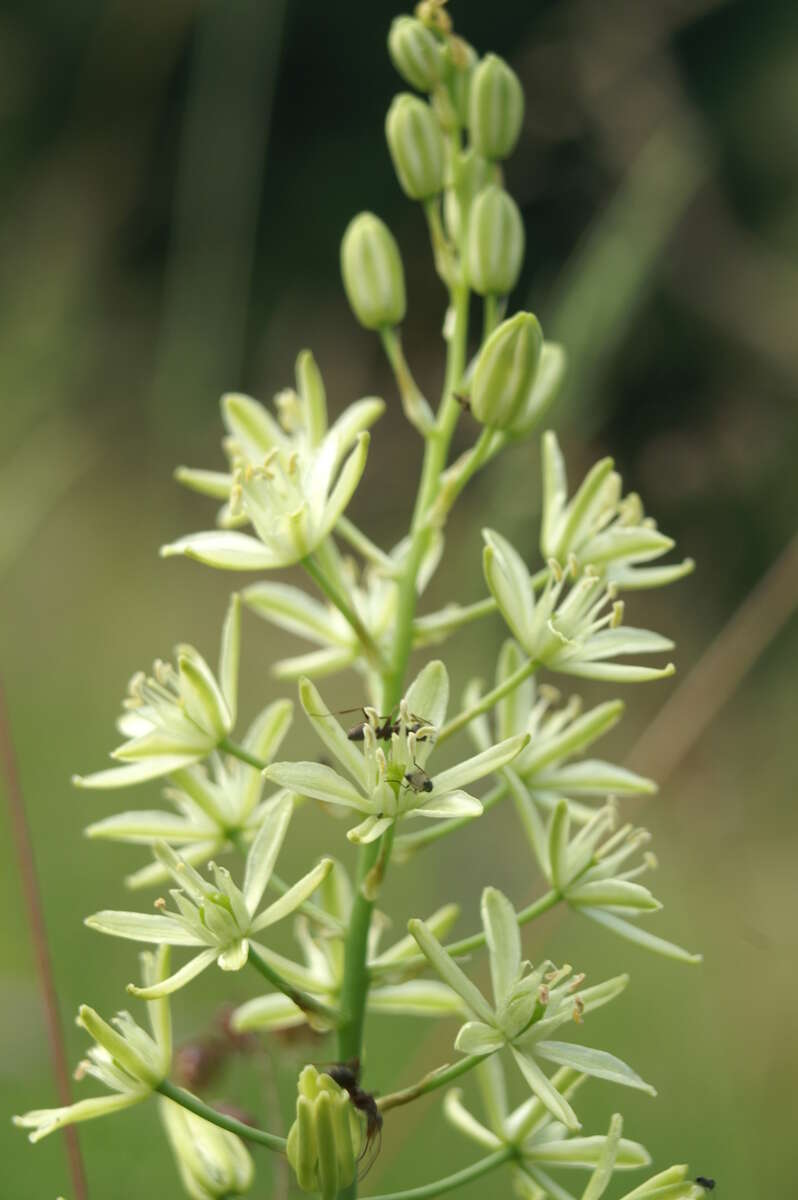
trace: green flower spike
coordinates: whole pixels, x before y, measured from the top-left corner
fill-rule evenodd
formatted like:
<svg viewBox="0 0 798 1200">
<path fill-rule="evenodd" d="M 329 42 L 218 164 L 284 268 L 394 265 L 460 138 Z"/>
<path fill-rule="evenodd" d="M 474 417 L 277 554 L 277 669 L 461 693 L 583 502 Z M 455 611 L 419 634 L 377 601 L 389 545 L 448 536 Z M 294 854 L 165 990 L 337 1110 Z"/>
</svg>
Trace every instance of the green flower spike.
<svg viewBox="0 0 798 1200">
<path fill-rule="evenodd" d="M 332 860 L 325 858 L 275 901 L 260 912 L 259 907 L 292 815 L 293 801 L 287 796 L 278 799 L 270 808 L 247 857 L 243 887 L 239 890 L 226 869 L 210 863 L 215 883 L 209 882 L 164 843 L 156 845 L 156 855 L 180 886 L 171 892 L 178 911 L 169 913 L 163 900 L 155 903 L 162 911 L 152 914 L 105 910 L 86 919 L 86 925 L 102 933 L 137 941 L 201 948 L 200 952 L 174 974 L 152 986 L 139 988 L 132 984 L 127 988 L 131 993 L 148 999 L 168 994 L 186 985 L 215 961 L 222 970 L 238 971 L 247 963 L 251 939 L 259 933 L 293 912 L 316 890 L 332 867 Z"/>
<path fill-rule="evenodd" d="M 295 1121 L 288 1134 L 286 1153 L 301 1190 L 319 1193 L 323 1200 L 332 1200 L 351 1183 L 355 1175 L 357 1159 L 362 1136 L 357 1117 L 348 1095 L 331 1077 L 308 1065 L 300 1072 Z"/>
<path fill-rule="evenodd" d="M 572 907 L 622 937 L 667 957 L 691 964 L 700 963 L 701 957 L 640 929 L 634 922 L 645 914 L 658 911 L 662 906 L 647 888 L 635 881 L 647 870 L 657 864 L 652 854 L 645 854 L 643 864 L 623 870 L 628 859 L 648 843 L 651 835 L 628 824 L 613 832 L 617 817 L 615 804 L 607 804 L 572 838 L 570 834 L 569 802 L 562 799 L 552 813 L 549 824 L 546 853 L 540 865 L 550 883 Z"/>
<path fill-rule="evenodd" d="M 404 319 L 406 308 L 404 273 L 398 245 L 385 223 L 372 213 L 364 212 L 354 217 L 345 231 L 341 246 L 341 274 L 347 298 L 357 320 L 367 329 L 376 330 L 395 327 Z"/>
<path fill-rule="evenodd" d="M 113 788 L 131 785 L 176 772 L 199 762 L 216 750 L 233 729 L 236 720 L 238 675 L 240 651 L 240 597 L 234 593 L 224 622 L 218 676 L 214 675 L 204 658 L 190 645 L 176 647 L 177 667 L 157 659 L 150 678 L 139 672 L 131 680 L 117 728 L 129 738 L 110 755 L 124 765 L 85 776 L 73 776 L 73 784 L 87 788 Z"/>
<path fill-rule="evenodd" d="M 247 525 L 249 517 L 238 490 L 241 473 L 247 464 L 257 468 L 277 449 L 286 461 L 295 453 L 299 459 L 306 459 L 324 445 L 326 456 L 331 454 L 335 470 L 339 467 L 355 444 L 359 434 L 370 427 L 384 413 L 384 401 L 374 397 L 364 398 L 347 407 L 332 426 L 328 427 L 326 394 L 321 373 L 311 352 L 303 349 L 297 357 L 295 370 L 296 388 L 285 388 L 274 397 L 277 420 L 263 404 L 243 394 L 231 393 L 222 396 L 221 413 L 227 434 L 222 444 L 229 466 L 228 472 L 221 472 L 181 467 L 174 473 L 177 480 L 193 490 L 224 502 L 216 523 L 224 529 Z"/>
<path fill-rule="evenodd" d="M 483 560 L 486 581 L 506 622 L 528 656 L 553 671 L 587 678 L 625 682 L 639 682 L 670 676 L 675 671 L 672 663 L 663 668 L 650 668 L 611 661 L 620 655 L 656 653 L 672 649 L 672 641 L 655 633 L 622 625 L 623 603 L 615 601 L 616 590 L 588 567 L 579 578 L 574 578 L 575 563 L 564 570 L 554 559 L 549 562 L 549 573 L 541 594 L 536 597 L 531 577 L 521 557 L 507 540 L 493 530 L 483 530 L 485 545 Z"/>
<path fill-rule="evenodd" d="M 254 1183 L 254 1163 L 244 1144 L 238 1136 L 196 1115 L 168 1099 L 161 1098 L 159 1105 L 160 1116 L 173 1150 L 179 1173 L 186 1192 L 194 1200 L 231 1200 L 248 1192 Z"/>
<path fill-rule="evenodd" d="M 460 1089 L 449 1090 L 444 1101 L 444 1115 L 455 1128 L 484 1149 L 495 1150 L 506 1144 L 517 1148 L 518 1158 L 513 1168 L 516 1195 L 530 1198 L 550 1195 L 560 1200 L 575 1199 L 549 1176 L 546 1169 L 563 1167 L 593 1170 L 582 1200 L 598 1200 L 614 1171 L 642 1168 L 650 1163 L 650 1156 L 641 1144 L 621 1138 L 622 1123 L 619 1116 L 613 1117 L 607 1136 L 576 1137 L 547 1110 L 536 1096 L 531 1097 L 513 1111 L 509 1111 L 505 1079 L 499 1059 L 494 1056 L 483 1061 L 476 1070 L 488 1125 L 478 1120 L 464 1104 Z M 562 1068 L 551 1078 L 552 1085 L 568 1101 L 586 1078 L 569 1068 Z"/>
<path fill-rule="evenodd" d="M 504 429 L 510 427 L 522 409 L 532 387 L 539 361 L 543 338 L 539 323 L 532 313 L 519 312 L 498 326 L 481 348 L 476 363 L 469 396 L 471 410 L 476 419 L 491 428 Z"/>
<path fill-rule="evenodd" d="M 613 460 L 605 457 L 594 465 L 572 498 L 568 502 L 565 463 L 555 434 L 547 431 L 542 440 L 543 504 L 540 548 L 544 558 L 565 562 L 573 559 L 579 569 L 586 566 L 621 590 L 656 587 L 681 579 L 693 569 L 692 559 L 662 567 L 647 567 L 639 565 L 660 557 L 673 548 L 673 540 L 658 531 L 653 520 L 646 517 L 639 496 L 633 493 L 623 497 L 621 476 L 613 470 Z"/>
<path fill-rule="evenodd" d="M 233 848 L 234 843 L 251 843 L 276 796 L 262 797 L 264 779 L 261 770 L 231 756 L 213 753 L 207 763 L 172 772 L 170 785 L 162 793 L 174 806 L 176 812 L 154 810 L 122 812 L 97 822 L 87 827 L 86 834 L 91 838 L 154 846 L 160 840 L 172 845 L 186 862 L 194 866 Z M 264 763 L 273 759 L 292 722 L 293 703 L 289 700 L 278 700 L 263 710 L 242 739 L 243 749 Z M 131 888 L 149 886 L 169 878 L 169 870 L 156 860 L 129 876 L 126 881 Z"/>
<path fill-rule="evenodd" d="M 401 817 L 412 816 L 440 819 L 458 816 L 478 816 L 482 810 L 481 802 L 463 788 L 509 763 L 528 741 L 526 735 L 516 736 L 432 777 L 425 769 L 434 746 L 436 731 L 444 722 L 450 684 L 444 664 L 436 659 L 423 669 L 400 704 L 397 728 L 383 746 L 376 738 L 377 713 L 370 713 L 363 731 L 363 751 L 350 741 L 312 683 L 306 679 L 300 682 L 300 702 L 319 737 L 347 774 L 316 762 L 275 763 L 264 772 L 271 781 L 299 794 L 360 811 L 366 818 L 348 833 L 350 840 L 360 843 L 374 841 Z"/>
<path fill-rule="evenodd" d="M 423 953 L 443 980 L 461 996 L 473 1018 L 460 1029 L 454 1047 L 469 1055 L 489 1055 L 508 1046 L 518 1067 L 533 1093 L 556 1119 L 572 1130 L 581 1127 L 575 1112 L 539 1066 L 540 1059 L 654 1094 L 654 1089 L 643 1081 L 626 1063 L 607 1052 L 578 1045 L 549 1040 L 549 1035 L 562 1025 L 581 1020 L 586 1013 L 611 1001 L 624 990 L 629 976 L 620 976 L 582 990 L 583 974 L 571 978 L 571 966 L 556 968 L 548 961 L 527 972 L 528 963 L 522 963 L 520 934 L 514 909 L 507 898 L 495 888 L 484 889 L 481 908 L 489 955 L 494 1002 L 491 1006 L 422 921 L 412 920 L 408 927 Z"/>
<path fill-rule="evenodd" d="M 295 938 L 302 951 L 305 964 L 298 964 L 269 950 L 262 951 L 262 955 L 273 969 L 295 986 L 333 1005 L 338 1003 L 343 983 L 345 954 L 343 930 L 348 929 L 354 898 L 352 886 L 343 868 L 337 862 L 320 889 L 320 912 L 315 913 L 315 923 L 300 915 L 295 922 Z M 421 1017 L 466 1016 L 462 999 L 443 983 L 433 980 L 403 979 L 405 961 L 416 957 L 416 944 L 409 935 L 383 951 L 379 952 L 379 942 L 388 921 L 380 916 L 370 926 L 367 961 L 369 971 L 379 972 L 381 982 L 369 988 L 366 1004 L 367 1012 Z M 298 1026 L 307 1022 L 307 1014 L 286 995 L 270 993 L 246 1002 L 233 1013 L 232 1027 L 240 1032 L 261 1032 Z M 458 916 L 457 905 L 445 905 L 428 919 L 427 924 L 438 937 L 445 937 Z M 313 924 L 318 924 L 319 934 L 313 933 Z"/>
<path fill-rule="evenodd" d="M 158 998 L 147 1005 L 151 1032 L 146 1032 L 125 1012 L 118 1013 L 111 1026 L 87 1005 L 81 1006 L 77 1021 L 94 1039 L 95 1045 L 90 1048 L 86 1059 L 79 1066 L 75 1077 L 92 1076 L 110 1090 L 111 1095 L 82 1100 L 66 1107 L 32 1111 L 12 1119 L 16 1126 L 30 1130 L 29 1141 L 34 1142 L 66 1126 L 122 1110 L 147 1099 L 168 1074 L 171 1060 L 171 1022 L 168 1001 Z M 144 990 L 157 989 L 169 972 L 169 948 L 162 945 L 156 953 L 142 953 L 141 959 Z"/>
<path fill-rule="evenodd" d="M 433 91 L 443 75 L 446 67 L 443 46 L 434 35 L 417 19 L 404 15 L 393 20 L 388 38 L 388 48 L 391 59 L 397 71 L 409 84 L 421 92 L 429 93 Z"/>
<path fill-rule="evenodd" d="M 469 106 L 469 131 L 472 143 L 480 154 L 489 160 L 503 160 L 512 153 L 521 131 L 524 109 L 524 95 L 518 78 L 503 59 L 494 54 L 487 54 L 475 68 L 471 83 Z"/>
<path fill-rule="evenodd" d="M 389 151 L 401 186 L 410 199 L 422 201 L 436 196 L 443 190 L 445 159 L 443 138 L 439 124 L 429 104 L 419 98 L 408 93 L 402 93 L 395 97 L 388 111 L 385 128 Z"/>
</svg>

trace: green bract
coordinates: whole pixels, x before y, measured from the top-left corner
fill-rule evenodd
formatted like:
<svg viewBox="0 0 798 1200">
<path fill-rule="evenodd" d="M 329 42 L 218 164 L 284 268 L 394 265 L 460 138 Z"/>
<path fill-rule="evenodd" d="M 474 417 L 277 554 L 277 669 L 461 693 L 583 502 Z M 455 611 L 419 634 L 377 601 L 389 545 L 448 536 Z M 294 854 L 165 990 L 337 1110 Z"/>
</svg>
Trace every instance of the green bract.
<svg viewBox="0 0 798 1200">
<path fill-rule="evenodd" d="M 494 429 L 506 429 L 511 426 L 523 408 L 533 384 L 543 343 L 542 333 L 537 319 L 531 313 L 519 313 L 499 325 L 484 344 L 477 360 L 470 395 L 471 410 L 478 421 Z"/>
<path fill-rule="evenodd" d="M 523 261 L 524 247 L 524 233 L 521 215 L 512 197 L 500 187 L 494 185 L 486 188 L 477 195 L 470 212 L 467 249 L 467 266 L 469 281 L 473 289 L 482 296 L 490 295 L 505 296 L 511 292 L 517 282 Z"/>
<path fill-rule="evenodd" d="M 523 121 L 524 103 L 523 93 L 517 76 L 502 58 L 494 54 L 488 54 L 475 68 L 471 83 L 469 106 L 469 131 L 472 142 L 479 153 L 490 160 L 501 160 L 507 158 L 512 152 L 518 139 Z"/>
<path fill-rule="evenodd" d="M 373 330 L 396 326 L 404 319 L 406 308 L 404 274 L 398 246 L 389 229 L 378 217 L 370 213 L 360 213 L 349 224 L 343 238 L 341 248 L 341 273 L 346 294 L 356 318 L 365 328 Z"/>
<path fill-rule="evenodd" d="M 431 107 L 418 97 L 405 93 L 397 96 L 390 106 L 386 119 L 386 136 L 393 163 L 402 187 L 411 200 L 426 200 L 441 193 L 444 181 L 444 145 L 440 128 Z"/>
</svg>

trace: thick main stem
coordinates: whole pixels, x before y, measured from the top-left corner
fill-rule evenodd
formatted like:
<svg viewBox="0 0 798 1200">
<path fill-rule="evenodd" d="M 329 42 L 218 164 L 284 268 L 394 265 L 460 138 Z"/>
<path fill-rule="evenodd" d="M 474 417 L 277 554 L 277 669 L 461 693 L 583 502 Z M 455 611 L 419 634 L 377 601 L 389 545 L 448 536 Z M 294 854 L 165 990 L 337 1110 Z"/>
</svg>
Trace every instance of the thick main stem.
<svg viewBox="0 0 798 1200">
<path fill-rule="evenodd" d="M 433 533 L 426 522 L 428 512 L 436 497 L 441 473 L 446 464 L 450 442 L 461 409 L 454 395 L 465 367 L 468 315 L 468 288 L 460 287 L 452 293 L 453 320 L 448 342 L 447 364 L 442 399 L 434 431 L 427 438 L 421 477 L 411 525 L 411 547 L 399 581 L 394 654 L 388 670 L 382 673 L 383 694 L 382 699 L 383 711 L 391 712 L 401 698 L 407 665 L 412 647 L 412 632 L 416 606 L 418 574 Z M 358 865 L 357 895 L 352 908 L 344 955 L 344 974 L 340 999 L 342 1018 L 338 1033 L 339 1060 L 360 1059 L 365 1011 L 369 982 L 366 958 L 370 925 L 374 902 L 364 893 L 363 886 L 379 859 L 384 874 L 388 859 L 380 841 L 361 847 Z M 340 1193 L 340 1200 L 352 1200 L 357 1194 L 357 1181 Z"/>
</svg>

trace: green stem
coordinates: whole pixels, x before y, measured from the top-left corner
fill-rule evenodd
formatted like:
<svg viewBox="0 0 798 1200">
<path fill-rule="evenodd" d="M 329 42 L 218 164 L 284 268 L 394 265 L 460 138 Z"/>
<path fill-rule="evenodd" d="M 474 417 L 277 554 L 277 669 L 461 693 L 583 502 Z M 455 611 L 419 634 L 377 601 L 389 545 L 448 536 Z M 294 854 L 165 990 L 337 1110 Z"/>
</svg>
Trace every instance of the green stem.
<svg viewBox="0 0 798 1200">
<path fill-rule="evenodd" d="M 295 987 L 285 979 L 266 962 L 260 954 L 255 946 L 250 943 L 248 960 L 265 979 L 290 999 L 304 1012 L 317 1015 L 334 1026 L 338 1026 L 341 1021 L 341 1015 L 338 1010 L 326 1004 L 300 989 Z"/>
<path fill-rule="evenodd" d="M 396 1192 L 383 1194 L 369 1198 L 369 1200 L 426 1200 L 465 1185 L 517 1157 L 515 1147 L 505 1146 L 475 1163 L 451 1175 L 425 1185 Z"/>
<path fill-rule="evenodd" d="M 365 560 L 374 564 L 389 574 L 395 572 L 396 566 L 394 561 L 350 520 L 344 516 L 340 516 L 336 524 L 335 532 L 348 542 Z"/>
<path fill-rule="evenodd" d="M 484 1060 L 485 1055 L 469 1055 L 453 1064 L 448 1064 L 429 1073 L 416 1083 L 398 1091 L 380 1098 L 377 1103 L 380 1110 L 384 1112 L 388 1110 L 411 1102 L 418 1098 L 446 1085 L 471 1070 Z"/>
<path fill-rule="evenodd" d="M 358 637 L 367 656 L 378 669 L 384 666 L 382 656 L 375 642 L 361 620 L 346 599 L 322 569 L 314 555 L 310 555 L 300 561 L 302 565 L 323 593 L 344 617 Z"/>
<path fill-rule="evenodd" d="M 338 1032 L 338 1052 L 340 1061 L 344 1062 L 361 1056 L 363 1026 L 368 985 L 368 971 L 366 963 L 368 937 L 374 902 L 364 894 L 362 886 L 378 859 L 381 839 L 361 847 L 358 860 L 357 892 L 352 908 L 344 953 L 344 973 L 340 996 L 341 1013 L 342 1017 Z"/>
<path fill-rule="evenodd" d="M 506 305 L 506 300 L 495 295 L 488 295 L 484 297 L 483 310 L 483 336 L 482 340 L 483 344 L 488 338 L 498 325 L 502 319 Z"/>
<path fill-rule="evenodd" d="M 261 771 L 265 769 L 269 764 L 249 752 L 244 747 L 227 737 L 222 740 L 219 744 L 219 749 L 235 757 L 253 767 Z"/>
<path fill-rule="evenodd" d="M 189 1092 L 165 1079 L 156 1089 L 162 1095 L 202 1118 L 242 1138 L 265 1146 L 273 1151 L 285 1153 L 286 1139 L 251 1126 L 217 1111 Z"/>
<path fill-rule="evenodd" d="M 387 357 L 393 371 L 405 415 L 410 423 L 426 438 L 434 428 L 434 416 L 426 399 L 417 384 L 404 355 L 398 330 L 387 326 L 380 329 L 380 336 Z"/>
<path fill-rule="evenodd" d="M 443 283 L 449 288 L 453 287 L 456 270 L 456 264 L 454 250 L 446 235 L 441 218 L 440 198 L 436 196 L 425 201 L 423 206 L 428 225 L 436 270 Z"/>
<path fill-rule="evenodd" d="M 436 740 L 436 746 L 441 744 L 480 715 L 490 710 L 493 706 L 519 686 L 522 682 L 536 671 L 541 664 L 530 658 L 500 684 L 482 696 L 478 702 L 464 710 L 441 727 Z"/>
</svg>

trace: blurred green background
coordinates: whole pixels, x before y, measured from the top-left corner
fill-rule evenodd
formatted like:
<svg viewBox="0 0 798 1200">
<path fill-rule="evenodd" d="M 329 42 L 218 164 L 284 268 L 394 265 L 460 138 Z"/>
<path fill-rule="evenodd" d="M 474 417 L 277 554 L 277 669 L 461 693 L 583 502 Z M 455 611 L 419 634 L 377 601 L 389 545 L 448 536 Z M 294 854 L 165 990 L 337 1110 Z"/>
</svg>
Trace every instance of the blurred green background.
<svg viewBox="0 0 798 1200">
<path fill-rule="evenodd" d="M 355 325 L 338 286 L 338 242 L 351 214 L 370 207 L 390 222 L 404 250 L 410 300 L 405 342 L 417 376 L 433 391 L 440 381 L 443 293 L 432 271 L 421 213 L 399 194 L 382 137 L 383 114 L 399 84 L 386 57 L 385 32 L 397 8 L 386 0 L 216 0 L 139 4 L 128 0 L 6 0 L 0 7 L 0 499 L 0 662 L 34 840 L 71 1063 L 86 1044 L 71 1022 L 79 1001 L 113 1012 L 133 971 L 134 948 L 84 930 L 85 913 L 126 904 L 121 875 L 143 860 L 137 851 L 85 842 L 83 826 L 129 802 L 152 807 L 156 785 L 120 797 L 72 791 L 69 774 L 103 766 L 127 677 L 183 639 L 214 655 L 231 578 L 183 561 L 158 562 L 157 545 L 210 522 L 211 507 L 171 483 L 174 464 L 220 465 L 218 394 L 237 387 L 265 399 L 290 382 L 297 350 L 312 346 L 325 374 L 332 410 L 370 392 L 389 400 L 352 513 L 385 546 L 403 533 L 419 459 L 375 340 Z M 479 49 L 505 54 L 524 81 L 528 107 L 522 141 L 506 172 L 525 217 L 529 256 L 517 295 L 571 351 L 571 380 L 554 421 L 566 445 L 572 479 L 607 451 L 699 570 L 678 588 L 630 599 L 633 622 L 672 634 L 679 642 L 676 680 L 627 691 L 628 717 L 600 749 L 620 759 L 720 634 L 716 670 L 655 725 L 634 765 L 668 776 L 657 800 L 625 809 L 653 831 L 662 869 L 654 887 L 667 906 L 656 930 L 706 954 L 698 970 L 664 962 L 556 913 L 526 937 L 527 954 L 571 961 L 595 978 L 630 968 L 634 983 L 621 1001 L 592 1019 L 590 1041 L 617 1051 L 660 1089 L 657 1101 L 593 1082 L 583 1092 L 587 1129 L 598 1131 L 616 1106 L 661 1165 L 679 1160 L 717 1178 L 719 1198 L 795 1194 L 793 997 L 797 982 L 795 763 L 796 555 L 781 566 L 745 623 L 727 624 L 793 537 L 798 490 L 798 9 L 792 0 L 455 1 L 455 25 Z M 493 881 L 523 904 L 540 890 L 509 812 L 501 812 L 391 874 L 384 900 L 397 925 L 451 897 L 463 901 L 462 934 L 476 925 L 478 887 Z M 0 984 L 0 1112 L 54 1103 L 42 1009 L 6 815 L 2 810 L 0 904 L 4 915 Z M 534 556 L 538 497 L 535 447 L 515 451 L 471 487 L 451 524 L 447 561 L 425 603 L 482 596 L 479 525 L 488 519 Z M 92 1199 L 177 1195 L 179 1186 L 151 1105 L 79 1128 Z M 418 1184 L 474 1156 L 442 1122 L 434 1097 L 392 1117 L 365 1193 Z M 450 1055 L 449 1030 L 385 1018 L 369 1023 L 369 1083 L 385 1093 Z M 32 1149 L 2 1116 L 2 1195 L 25 1200 L 70 1196 L 63 1144 L 55 1137 Z M 174 1004 L 180 1038 L 206 1028 L 219 1001 L 252 995 L 252 979 L 207 974 Z M 244 715 L 281 692 L 268 675 L 278 638 L 252 617 L 245 626 Z M 287 876 L 324 848 L 351 859 L 340 824 L 308 809 L 297 817 L 283 860 Z M 496 623 L 453 642 L 448 657 L 458 691 L 471 672 L 488 673 L 503 633 Z M 275 1121 L 260 1063 L 240 1065 L 215 1091 Z M 299 1058 L 330 1059 L 333 1048 L 270 1045 L 277 1087 L 288 1098 Z M 263 1151 L 256 1196 L 283 1195 Z M 509 1180 L 499 1175 L 462 1195 L 510 1195 Z M 336 684 L 342 707 L 359 702 L 355 679 Z M 298 721 L 288 749 L 315 753 Z M 725 702 L 698 737 L 707 704 Z"/>
</svg>

